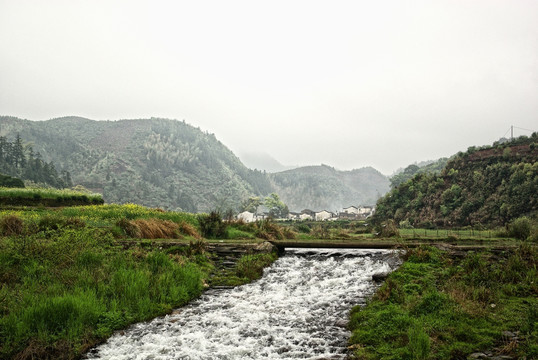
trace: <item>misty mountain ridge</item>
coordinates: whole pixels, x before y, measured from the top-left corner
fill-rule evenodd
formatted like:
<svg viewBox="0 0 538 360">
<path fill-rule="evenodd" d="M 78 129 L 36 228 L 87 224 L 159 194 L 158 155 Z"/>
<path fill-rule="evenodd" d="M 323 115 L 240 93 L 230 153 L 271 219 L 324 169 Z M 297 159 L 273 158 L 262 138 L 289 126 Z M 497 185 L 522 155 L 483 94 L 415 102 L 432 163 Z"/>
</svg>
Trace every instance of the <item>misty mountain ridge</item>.
<svg viewBox="0 0 538 360">
<path fill-rule="evenodd" d="M 244 165 L 251 169 L 259 170 L 268 172 L 273 173 L 284 171 L 300 167 L 298 165 L 294 166 L 290 166 L 284 165 L 277 160 L 269 154 L 265 152 L 251 151 L 243 151 L 238 154 L 240 159 Z"/>
<path fill-rule="evenodd" d="M 266 196 L 275 191 L 291 210 L 301 210 L 305 208 L 316 210 L 328 209 L 337 210 L 344 206 L 355 205 L 374 205 L 376 199 L 388 191 L 389 183 L 387 178 L 374 169 L 366 168 L 350 171 L 339 171 L 327 166 L 302 167 L 271 174 L 247 168 L 238 157 L 212 134 L 204 132 L 182 121 L 155 118 L 147 119 L 107 121 L 97 121 L 79 117 L 66 117 L 43 121 L 33 121 L 4 116 L 0 120 L 0 135 L 13 139 L 17 134 L 47 161 L 53 161 L 60 171 L 65 170 L 70 172 L 74 184 L 80 184 L 93 191 L 102 193 L 106 202 L 121 203 L 131 202 L 153 207 L 194 212 L 233 209 L 237 211 L 242 200 L 252 196 Z"/>
</svg>

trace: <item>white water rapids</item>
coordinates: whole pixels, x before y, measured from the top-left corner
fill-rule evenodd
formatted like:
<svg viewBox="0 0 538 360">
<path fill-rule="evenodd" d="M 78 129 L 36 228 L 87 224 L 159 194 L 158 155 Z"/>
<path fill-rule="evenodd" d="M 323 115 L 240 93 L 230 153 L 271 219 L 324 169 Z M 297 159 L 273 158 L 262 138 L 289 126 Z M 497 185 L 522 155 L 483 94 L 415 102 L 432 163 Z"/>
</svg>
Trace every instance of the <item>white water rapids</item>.
<svg viewBox="0 0 538 360">
<path fill-rule="evenodd" d="M 147 323 L 139 323 L 113 336 L 105 343 L 95 348 L 87 355 L 86 359 L 140 360 L 145 359 L 166 360 L 179 359 L 190 360 L 207 359 L 343 359 L 346 355 L 346 343 L 350 334 L 346 327 L 348 313 L 352 306 L 363 303 L 375 290 L 377 285 L 372 281 L 372 274 L 392 271 L 398 264 L 395 253 L 387 250 L 310 250 L 287 249 L 286 254 L 265 270 L 262 279 L 233 289 L 208 291 L 198 299 L 168 316 L 157 318 Z"/>
</svg>

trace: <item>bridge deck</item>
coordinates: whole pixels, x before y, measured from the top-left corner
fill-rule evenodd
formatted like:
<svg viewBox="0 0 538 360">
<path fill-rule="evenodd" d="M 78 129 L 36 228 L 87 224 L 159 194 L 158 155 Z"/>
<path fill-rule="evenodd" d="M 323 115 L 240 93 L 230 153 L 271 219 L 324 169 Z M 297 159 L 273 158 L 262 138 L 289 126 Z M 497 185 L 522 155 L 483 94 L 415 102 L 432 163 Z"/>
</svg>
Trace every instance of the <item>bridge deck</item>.
<svg viewBox="0 0 538 360">
<path fill-rule="evenodd" d="M 447 241 L 440 240 L 430 241 L 392 241 L 383 239 L 378 241 L 337 241 L 339 240 L 316 241 L 273 240 L 275 241 L 269 241 L 280 250 L 287 248 L 311 248 L 364 249 L 385 249 L 412 248 L 424 245 L 428 245 L 463 250 L 470 250 L 512 248 L 518 245 L 511 241 Z"/>
</svg>

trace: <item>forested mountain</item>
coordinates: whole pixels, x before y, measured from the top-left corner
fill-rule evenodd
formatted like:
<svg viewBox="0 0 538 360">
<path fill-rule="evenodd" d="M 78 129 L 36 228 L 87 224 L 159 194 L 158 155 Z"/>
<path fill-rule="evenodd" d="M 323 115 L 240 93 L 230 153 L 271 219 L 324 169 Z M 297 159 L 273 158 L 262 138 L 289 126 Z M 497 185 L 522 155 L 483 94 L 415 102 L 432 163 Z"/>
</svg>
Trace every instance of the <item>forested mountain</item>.
<svg viewBox="0 0 538 360">
<path fill-rule="evenodd" d="M 150 119 L 111 121 L 96 121 L 74 117 L 59 118 L 47 121 L 32 121 L 0 117 L 0 136 L 14 137 L 17 133 L 48 161 L 53 161 L 60 169 L 70 171 L 74 184 L 80 184 L 93 191 L 103 193 L 105 201 L 118 203 L 133 202 L 148 206 L 189 211 L 207 211 L 212 209 L 233 207 L 242 199 L 254 194 L 266 195 L 271 192 L 269 181 L 263 173 L 247 169 L 234 154 L 211 134 L 206 133 L 183 122 L 163 119 Z"/>
<path fill-rule="evenodd" d="M 395 188 L 378 202 L 375 218 L 380 221 L 390 219 L 410 225 L 423 227 L 440 226 L 487 225 L 501 225 L 523 215 L 536 215 L 538 207 L 538 136 L 534 132 L 531 137 L 521 137 L 511 142 L 500 143 L 480 148 L 470 147 L 466 153 L 460 153 L 451 158 L 445 167 L 439 174 L 431 173 L 420 173 Z"/>
<path fill-rule="evenodd" d="M 92 191 L 102 193 L 106 202 L 124 203 L 128 202 L 174 210 L 199 211 L 239 209 L 241 202 L 251 196 L 265 196 L 276 192 L 292 211 L 305 208 L 339 210 L 342 206 L 372 204 L 389 189 L 388 179 L 372 168 L 367 168 L 345 172 L 336 170 L 327 166 L 300 168 L 274 174 L 268 174 L 245 167 L 237 157 L 212 134 L 206 133 L 182 121 L 155 118 L 149 119 L 110 121 L 95 121 L 77 117 L 68 117 L 42 121 L 23 120 L 11 117 L 0 117 L 0 136 L 14 140 L 18 133 L 26 146 L 32 146 L 44 161 L 54 163 L 61 174 L 69 170 L 73 184 L 80 184 Z"/>
<path fill-rule="evenodd" d="M 326 165 L 314 166 L 303 167 L 269 175 L 275 192 L 279 194 L 283 202 L 287 204 L 290 210 L 299 211 L 304 209 L 336 211 L 351 205 L 374 205 L 379 197 L 385 194 L 389 189 L 389 181 L 387 177 L 371 167 L 367 167 L 350 171 L 340 171 Z"/>
</svg>

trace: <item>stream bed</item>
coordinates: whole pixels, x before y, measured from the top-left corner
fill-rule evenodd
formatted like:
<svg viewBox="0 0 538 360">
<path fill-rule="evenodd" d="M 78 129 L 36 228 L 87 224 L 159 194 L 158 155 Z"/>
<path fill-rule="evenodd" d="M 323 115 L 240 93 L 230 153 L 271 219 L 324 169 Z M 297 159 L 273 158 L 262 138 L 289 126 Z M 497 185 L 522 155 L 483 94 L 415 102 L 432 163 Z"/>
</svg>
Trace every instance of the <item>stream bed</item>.
<svg viewBox="0 0 538 360">
<path fill-rule="evenodd" d="M 85 359 L 139 360 L 153 359 L 157 360 L 270 359 L 345 359 L 347 350 L 347 340 L 350 334 L 346 327 L 349 311 L 355 305 L 365 303 L 379 285 L 372 280 L 372 274 L 391 272 L 400 264 L 396 252 L 388 250 L 367 250 L 287 249 L 285 254 L 265 270 L 262 278 L 252 283 L 231 289 L 209 290 L 196 300 L 166 316 L 157 318 L 149 322 L 136 324 L 123 331 L 118 332 L 105 343 L 93 349 L 86 355 Z"/>
</svg>

